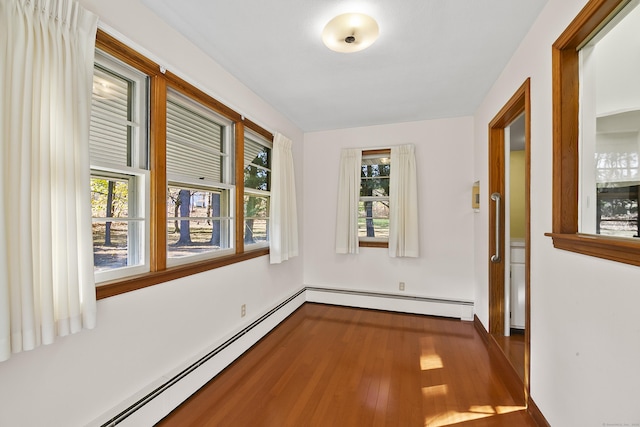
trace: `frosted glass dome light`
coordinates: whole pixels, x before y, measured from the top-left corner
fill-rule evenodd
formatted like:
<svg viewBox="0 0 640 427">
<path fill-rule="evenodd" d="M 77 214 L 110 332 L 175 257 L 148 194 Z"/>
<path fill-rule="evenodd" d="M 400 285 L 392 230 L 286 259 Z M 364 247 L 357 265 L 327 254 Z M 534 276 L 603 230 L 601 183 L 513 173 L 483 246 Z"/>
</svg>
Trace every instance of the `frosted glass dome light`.
<svg viewBox="0 0 640 427">
<path fill-rule="evenodd" d="M 377 22 L 370 16 L 358 13 L 346 13 L 337 16 L 328 22 L 324 28 L 322 34 L 323 43 L 330 49 L 337 52 L 346 53 L 356 52 L 364 49 L 370 46 L 375 42 L 379 35 L 379 28 Z"/>
</svg>

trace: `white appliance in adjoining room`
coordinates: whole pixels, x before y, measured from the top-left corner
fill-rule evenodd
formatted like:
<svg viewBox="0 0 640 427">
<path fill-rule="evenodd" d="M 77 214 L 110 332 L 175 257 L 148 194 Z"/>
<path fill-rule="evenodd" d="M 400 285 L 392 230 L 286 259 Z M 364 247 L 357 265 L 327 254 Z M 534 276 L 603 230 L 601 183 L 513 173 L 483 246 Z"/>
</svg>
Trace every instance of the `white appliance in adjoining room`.
<svg viewBox="0 0 640 427">
<path fill-rule="evenodd" d="M 514 329 L 520 329 L 524 330 L 525 326 L 525 245 L 524 240 L 512 239 L 510 247 L 510 269 L 511 273 L 510 288 L 510 306 L 511 310 L 510 323 L 510 327 Z"/>
</svg>

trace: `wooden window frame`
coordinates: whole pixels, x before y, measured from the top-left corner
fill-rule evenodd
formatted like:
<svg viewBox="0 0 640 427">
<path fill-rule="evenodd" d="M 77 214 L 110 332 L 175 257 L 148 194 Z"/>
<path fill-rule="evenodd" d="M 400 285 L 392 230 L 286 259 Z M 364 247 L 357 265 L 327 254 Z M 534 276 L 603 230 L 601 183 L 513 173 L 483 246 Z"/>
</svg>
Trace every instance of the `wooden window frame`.
<svg viewBox="0 0 640 427">
<path fill-rule="evenodd" d="M 389 244 L 388 239 L 385 241 L 364 241 L 358 238 L 359 242 L 359 247 L 384 248 L 388 248 Z M 384 155 L 391 156 L 391 148 L 385 149 L 363 150 L 361 155 L 364 156 L 380 155 L 380 156 Z"/>
<path fill-rule="evenodd" d="M 640 241 L 624 238 L 578 233 L 579 155 L 579 55 L 578 48 L 606 23 L 614 15 L 627 4 L 629 0 L 590 0 L 555 42 L 552 48 L 553 106 L 553 210 L 552 233 L 546 233 L 553 241 L 554 247 L 560 249 L 623 263 L 640 266 Z"/>
<path fill-rule="evenodd" d="M 96 48 L 101 50 L 149 76 L 150 84 L 149 127 L 150 210 L 150 272 L 100 283 L 96 288 L 96 298 L 101 299 L 217 268 L 269 254 L 269 248 L 261 248 L 245 251 L 243 237 L 244 215 L 243 209 L 244 181 L 242 162 L 244 151 L 244 132 L 246 127 L 273 143 L 273 134 L 169 71 L 135 51 L 102 30 L 98 30 L 96 41 Z M 168 87 L 202 104 L 232 121 L 234 125 L 235 143 L 235 174 L 236 208 L 235 225 L 235 254 L 215 257 L 167 268 L 166 250 L 166 199 L 167 179 L 165 162 L 166 154 L 166 104 Z"/>
</svg>

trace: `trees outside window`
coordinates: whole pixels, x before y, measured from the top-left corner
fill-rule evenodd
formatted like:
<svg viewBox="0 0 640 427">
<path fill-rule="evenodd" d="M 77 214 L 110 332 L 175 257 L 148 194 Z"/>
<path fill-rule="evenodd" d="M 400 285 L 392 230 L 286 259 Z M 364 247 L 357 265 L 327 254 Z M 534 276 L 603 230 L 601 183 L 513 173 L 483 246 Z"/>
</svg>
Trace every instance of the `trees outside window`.
<svg viewBox="0 0 640 427">
<path fill-rule="evenodd" d="M 389 234 L 389 177 L 391 167 L 390 160 L 390 150 L 379 150 L 375 152 L 364 151 L 362 157 L 360 195 L 358 228 L 360 241 L 383 241 L 388 240 Z"/>
</svg>

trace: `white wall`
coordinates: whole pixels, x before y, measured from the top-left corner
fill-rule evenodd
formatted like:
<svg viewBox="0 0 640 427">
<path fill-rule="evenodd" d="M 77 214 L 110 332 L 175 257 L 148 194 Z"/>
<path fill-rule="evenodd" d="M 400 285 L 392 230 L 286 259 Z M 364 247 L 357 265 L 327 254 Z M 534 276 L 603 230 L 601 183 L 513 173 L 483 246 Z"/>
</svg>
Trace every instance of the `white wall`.
<svg viewBox="0 0 640 427">
<path fill-rule="evenodd" d="M 481 181 L 481 201 L 487 200 L 486 183 L 488 179 L 487 125 L 527 77 L 531 77 L 531 369 L 531 396 L 552 426 L 581 427 L 640 423 L 639 386 L 640 382 L 640 325 L 637 314 L 640 297 L 640 268 L 630 266 L 554 249 L 550 238 L 544 236 L 552 227 L 552 120 L 551 45 L 585 5 L 587 0 L 550 0 L 508 65 L 475 114 L 475 177 Z M 476 313 L 487 328 L 488 324 L 488 213 L 486 203 L 481 203 L 481 211 L 475 221 L 475 237 Z"/>
<path fill-rule="evenodd" d="M 302 256 L 278 265 L 269 265 L 267 256 L 240 263 L 99 301 L 97 328 L 60 339 L 54 344 L 19 354 L 0 364 L 0 426 L 79 426 L 87 423 L 194 357 L 203 350 L 221 341 L 302 288 Z M 102 22 L 125 36 L 132 45 L 179 75 L 268 129 L 281 132 L 293 140 L 300 216 L 302 212 L 302 132 L 181 36 L 166 26 L 137 0 L 81 0 L 85 7 L 98 13 Z M 240 319 L 240 304 L 247 304 L 247 317 Z"/>
<path fill-rule="evenodd" d="M 304 226 L 305 242 L 304 284 L 308 286 L 334 287 L 399 294 L 398 283 L 403 280 L 406 284 L 405 294 L 463 300 L 474 300 L 473 259 L 473 211 L 471 207 L 473 134 L 472 117 L 461 118 L 425 121 L 309 133 L 305 134 L 304 153 L 305 177 Z M 374 248 L 360 248 L 360 254 L 335 254 L 335 229 L 340 149 L 345 148 L 387 147 L 406 143 L 415 143 L 418 174 L 420 232 L 420 258 L 390 258 L 386 249 Z"/>
</svg>

